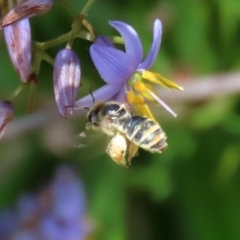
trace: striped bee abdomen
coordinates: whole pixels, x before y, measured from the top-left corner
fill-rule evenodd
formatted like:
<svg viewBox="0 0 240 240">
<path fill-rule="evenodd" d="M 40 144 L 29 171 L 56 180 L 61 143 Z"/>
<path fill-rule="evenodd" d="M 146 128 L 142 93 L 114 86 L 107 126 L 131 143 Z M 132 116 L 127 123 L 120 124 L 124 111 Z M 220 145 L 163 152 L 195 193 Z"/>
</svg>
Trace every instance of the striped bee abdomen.
<svg viewBox="0 0 240 240">
<path fill-rule="evenodd" d="M 123 130 L 126 135 L 127 138 L 135 144 L 140 147 L 148 151 L 153 152 L 162 152 L 167 146 L 166 139 L 166 135 L 161 128 L 160 125 L 149 118 L 138 116 L 132 116 L 134 117 L 127 118 L 122 125 Z"/>
</svg>

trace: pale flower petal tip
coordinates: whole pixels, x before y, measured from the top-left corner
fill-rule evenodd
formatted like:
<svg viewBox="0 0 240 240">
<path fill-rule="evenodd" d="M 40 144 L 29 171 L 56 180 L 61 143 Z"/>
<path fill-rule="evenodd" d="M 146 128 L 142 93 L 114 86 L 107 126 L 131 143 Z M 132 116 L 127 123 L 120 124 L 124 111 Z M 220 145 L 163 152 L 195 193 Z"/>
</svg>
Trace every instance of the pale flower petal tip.
<svg viewBox="0 0 240 240">
<path fill-rule="evenodd" d="M 73 113 L 74 102 L 76 101 L 77 96 L 80 85 L 80 79 L 81 75 L 80 64 L 77 54 L 71 50 L 67 49 L 62 49 L 57 55 L 55 59 L 53 76 L 54 82 L 54 87 L 55 99 L 58 109 L 59 113 L 64 117 L 70 117 Z"/>
<path fill-rule="evenodd" d="M 126 48 L 126 54 L 132 59 L 132 63 L 134 67 L 135 69 L 143 59 L 143 49 L 141 41 L 137 33 L 134 28 L 127 24 L 123 22 L 119 21 L 109 21 L 109 24 L 117 30 L 120 34 L 124 40 L 125 50 Z"/>
<path fill-rule="evenodd" d="M 51 0 L 40 0 L 42 1 L 36 0 L 23 0 L 6 14 L 1 23 L 1 28 L 3 28 L 7 26 L 25 18 L 29 18 L 33 16 L 42 14 L 48 11 L 51 7 L 53 3 L 53 1 Z"/>
</svg>

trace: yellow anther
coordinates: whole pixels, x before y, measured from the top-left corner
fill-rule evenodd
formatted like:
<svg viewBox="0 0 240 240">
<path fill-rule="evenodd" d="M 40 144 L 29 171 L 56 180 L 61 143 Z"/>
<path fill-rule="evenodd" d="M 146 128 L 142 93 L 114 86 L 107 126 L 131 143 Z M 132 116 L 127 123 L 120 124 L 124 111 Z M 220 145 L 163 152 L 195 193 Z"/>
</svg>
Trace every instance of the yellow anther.
<svg viewBox="0 0 240 240">
<path fill-rule="evenodd" d="M 135 103 L 138 104 L 144 104 L 144 98 L 140 95 L 136 95 L 135 98 Z"/>
<path fill-rule="evenodd" d="M 173 88 L 183 91 L 183 88 L 176 84 L 170 80 L 169 80 L 161 75 L 161 74 L 148 71 L 144 71 L 142 74 L 142 78 L 151 82 L 158 85 L 168 88 L 173 89 Z"/>
<path fill-rule="evenodd" d="M 132 91 L 128 91 L 130 92 L 127 92 L 126 96 L 128 101 L 130 104 L 134 104 L 135 99 L 135 95 Z"/>
<path fill-rule="evenodd" d="M 154 89 L 152 85 L 148 84 L 145 83 L 145 87 L 150 90 L 152 91 Z"/>
<path fill-rule="evenodd" d="M 145 85 L 143 82 L 139 81 L 137 82 L 135 82 L 134 85 L 134 89 L 139 92 L 144 92 L 146 90 Z"/>
<path fill-rule="evenodd" d="M 151 112 L 147 104 L 143 103 L 144 104 L 135 104 L 134 106 L 136 110 L 140 113 L 140 115 L 151 118 L 152 120 L 156 121 Z"/>
</svg>

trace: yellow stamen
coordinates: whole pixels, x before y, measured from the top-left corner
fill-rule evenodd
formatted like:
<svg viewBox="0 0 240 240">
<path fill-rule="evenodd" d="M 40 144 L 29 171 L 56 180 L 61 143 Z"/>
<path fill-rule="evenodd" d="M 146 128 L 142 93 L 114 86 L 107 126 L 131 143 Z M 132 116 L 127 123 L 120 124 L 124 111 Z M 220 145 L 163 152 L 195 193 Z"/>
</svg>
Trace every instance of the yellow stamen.
<svg viewBox="0 0 240 240">
<path fill-rule="evenodd" d="M 130 104 L 134 104 L 135 96 L 135 95 L 132 91 L 128 91 L 130 92 L 127 92 L 126 96 L 128 101 Z"/>
<path fill-rule="evenodd" d="M 183 88 L 171 81 L 161 75 L 161 74 L 148 71 L 144 71 L 142 74 L 143 79 L 147 80 L 155 84 L 160 85 L 164 87 L 172 89 L 173 88 L 183 91 Z"/>
<path fill-rule="evenodd" d="M 141 92 L 145 91 L 146 87 L 145 89 L 145 84 L 143 82 L 139 81 L 137 82 L 135 82 L 134 85 L 134 89 L 139 92 Z"/>
<path fill-rule="evenodd" d="M 152 85 L 148 84 L 145 83 L 145 87 L 152 91 L 154 89 Z"/>
<path fill-rule="evenodd" d="M 135 98 L 135 104 L 144 104 L 144 98 L 140 95 L 136 95 Z"/>
<path fill-rule="evenodd" d="M 148 117 L 155 121 L 156 121 L 149 108 L 147 104 L 138 104 L 134 105 L 134 106 L 138 112 L 142 115 L 146 117 Z"/>
<path fill-rule="evenodd" d="M 151 112 L 147 104 L 145 104 L 144 99 L 144 97 L 140 95 L 135 95 L 134 92 L 130 91 L 128 92 L 127 93 L 127 99 L 129 103 L 133 105 L 133 106 L 136 110 L 138 112 L 143 116 L 149 117 L 150 118 L 155 121 L 156 121 Z"/>
</svg>

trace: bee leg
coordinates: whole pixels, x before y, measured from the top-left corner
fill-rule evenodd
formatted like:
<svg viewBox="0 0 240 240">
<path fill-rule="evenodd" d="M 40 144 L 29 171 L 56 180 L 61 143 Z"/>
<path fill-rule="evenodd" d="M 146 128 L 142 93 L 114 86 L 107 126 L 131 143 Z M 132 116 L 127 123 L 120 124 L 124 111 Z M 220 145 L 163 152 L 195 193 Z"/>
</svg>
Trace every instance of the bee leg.
<svg viewBox="0 0 240 240">
<path fill-rule="evenodd" d="M 128 166 L 132 165 L 131 164 L 132 158 L 136 156 L 138 153 L 138 151 L 139 147 L 133 143 L 129 141 L 128 142 L 127 157 Z"/>
<path fill-rule="evenodd" d="M 120 134 L 116 134 L 111 140 L 107 147 L 106 152 L 111 158 L 114 161 L 118 164 L 123 166 L 127 168 L 128 166 L 128 164 L 125 157 L 126 157 L 127 147 L 127 142 L 126 138 L 122 135 Z"/>
</svg>

